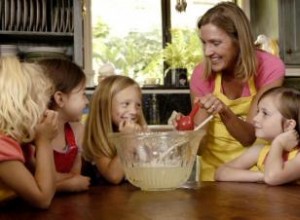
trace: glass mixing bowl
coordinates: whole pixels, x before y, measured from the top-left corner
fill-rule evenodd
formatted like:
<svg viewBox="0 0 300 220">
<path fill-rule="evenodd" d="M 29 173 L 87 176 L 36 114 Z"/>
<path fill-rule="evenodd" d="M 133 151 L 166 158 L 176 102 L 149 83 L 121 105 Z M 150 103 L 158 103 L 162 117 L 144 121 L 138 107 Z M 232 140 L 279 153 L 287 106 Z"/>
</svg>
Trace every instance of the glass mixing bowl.
<svg viewBox="0 0 300 220">
<path fill-rule="evenodd" d="M 201 138 L 203 137 L 204 131 L 177 131 L 158 131 L 135 133 L 125 134 L 127 133 L 116 133 L 110 134 L 111 141 L 115 144 L 122 163 L 127 180 L 135 186 L 147 191 L 156 191 L 176 189 L 177 188 L 187 181 L 191 173 L 194 163 Z"/>
</svg>

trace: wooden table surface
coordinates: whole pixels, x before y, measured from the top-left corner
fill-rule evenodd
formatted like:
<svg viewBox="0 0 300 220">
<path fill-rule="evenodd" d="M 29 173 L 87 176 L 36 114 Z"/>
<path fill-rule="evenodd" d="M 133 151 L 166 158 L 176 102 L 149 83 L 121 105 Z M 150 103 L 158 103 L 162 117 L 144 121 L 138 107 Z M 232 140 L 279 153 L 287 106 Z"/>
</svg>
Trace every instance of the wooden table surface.
<svg viewBox="0 0 300 220">
<path fill-rule="evenodd" d="M 191 184 L 184 188 L 171 191 L 153 192 L 145 192 L 138 189 L 127 183 L 119 186 L 102 186 L 92 187 L 88 192 L 75 194 L 66 194 L 56 195 L 51 206 L 48 210 L 38 210 L 30 207 L 23 202 L 19 200 L 13 202 L 8 205 L 1 207 L 0 219 L 28 219 L 33 220 L 37 219 L 46 220 L 87 220 L 91 219 L 108 220 L 148 220 L 152 219 L 157 220 L 181 219 L 188 220 L 200 219 L 211 220 L 219 219 L 224 220 L 231 219 L 235 220 L 252 219 L 276 219 L 285 220 L 300 219 L 300 186 L 296 185 L 291 185 L 272 187 L 264 184 L 207 182 L 203 182 L 196 185 Z"/>
</svg>

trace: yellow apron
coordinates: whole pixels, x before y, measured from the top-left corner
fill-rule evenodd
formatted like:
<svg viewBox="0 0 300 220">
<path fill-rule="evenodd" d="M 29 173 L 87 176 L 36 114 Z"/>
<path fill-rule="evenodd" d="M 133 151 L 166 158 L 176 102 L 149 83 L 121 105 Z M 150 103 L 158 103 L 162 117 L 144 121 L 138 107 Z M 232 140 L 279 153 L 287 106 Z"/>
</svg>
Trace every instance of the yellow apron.
<svg viewBox="0 0 300 220">
<path fill-rule="evenodd" d="M 214 175 L 216 168 L 222 164 L 235 158 L 243 152 L 245 148 L 233 137 L 230 134 L 227 130 L 219 115 L 217 113 L 214 117 L 209 124 L 206 143 L 201 152 L 201 162 L 200 179 L 203 181 L 214 181 Z M 252 99 L 256 94 L 256 90 L 254 82 L 253 77 L 248 81 L 248 84 L 250 92 L 250 96 L 246 97 L 241 97 L 237 99 L 233 100 L 228 99 L 222 92 L 221 86 L 222 78 L 222 74 L 216 74 L 215 86 L 213 94 L 218 98 L 234 112 L 234 114 L 241 118 L 246 119 L 247 113 L 249 111 Z"/>
<path fill-rule="evenodd" d="M 11 190 L 3 184 L 0 181 L 0 204 L 5 201 L 9 200 L 16 197 L 16 193 Z"/>
<path fill-rule="evenodd" d="M 261 151 L 259 155 L 259 158 L 257 163 L 257 167 L 259 171 L 264 172 L 264 166 L 265 160 L 270 150 L 270 145 L 265 145 Z M 286 152 L 283 156 L 284 161 L 287 161 L 292 159 L 295 158 L 299 151 L 299 148 L 296 148 L 289 152 Z"/>
</svg>

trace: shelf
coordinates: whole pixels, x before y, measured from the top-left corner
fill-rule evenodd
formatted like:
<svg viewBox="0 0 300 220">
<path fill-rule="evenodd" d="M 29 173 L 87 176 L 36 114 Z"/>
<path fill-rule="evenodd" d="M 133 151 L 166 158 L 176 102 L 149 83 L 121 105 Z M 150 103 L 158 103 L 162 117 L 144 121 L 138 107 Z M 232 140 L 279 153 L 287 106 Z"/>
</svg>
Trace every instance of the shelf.
<svg viewBox="0 0 300 220">
<path fill-rule="evenodd" d="M 37 43 L 44 43 L 45 45 L 45 42 L 50 43 L 56 43 L 73 44 L 73 42 L 74 34 L 72 33 L 49 32 L 38 32 L 18 31 L 0 31 L 0 42 L 1 44 L 6 43 L 4 44 L 21 43 L 28 43 L 32 42 Z"/>
<path fill-rule="evenodd" d="M 190 92 L 191 91 L 187 88 L 174 88 L 160 87 L 159 89 L 157 88 L 142 88 L 142 94 L 189 94 Z M 86 94 L 91 95 L 94 93 L 95 87 L 87 87 L 86 90 Z"/>
</svg>

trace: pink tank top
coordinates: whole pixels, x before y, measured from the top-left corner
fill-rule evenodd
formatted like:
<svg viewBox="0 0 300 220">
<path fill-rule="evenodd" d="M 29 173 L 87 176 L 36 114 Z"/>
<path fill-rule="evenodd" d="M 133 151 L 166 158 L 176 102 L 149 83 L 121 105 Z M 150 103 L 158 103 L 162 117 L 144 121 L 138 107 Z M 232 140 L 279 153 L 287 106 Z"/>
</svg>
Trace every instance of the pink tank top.
<svg viewBox="0 0 300 220">
<path fill-rule="evenodd" d="M 65 130 L 66 148 L 64 152 L 62 152 L 54 150 L 54 158 L 56 167 L 56 171 L 62 173 L 66 173 L 70 172 L 73 166 L 73 165 L 78 153 L 78 146 L 76 145 L 75 136 L 73 131 L 69 123 L 66 123 L 65 126 Z"/>
</svg>

